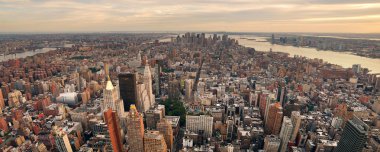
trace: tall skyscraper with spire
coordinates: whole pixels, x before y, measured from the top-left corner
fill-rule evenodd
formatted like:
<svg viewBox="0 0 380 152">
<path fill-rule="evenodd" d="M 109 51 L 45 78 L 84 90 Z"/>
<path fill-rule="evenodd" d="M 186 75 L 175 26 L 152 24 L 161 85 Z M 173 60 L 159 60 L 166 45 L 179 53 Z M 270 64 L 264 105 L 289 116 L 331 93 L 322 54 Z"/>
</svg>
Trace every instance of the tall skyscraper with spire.
<svg viewBox="0 0 380 152">
<path fill-rule="evenodd" d="M 127 133 L 129 149 L 130 152 L 142 152 L 144 151 L 144 147 L 143 143 L 144 139 L 144 128 L 143 119 L 141 115 L 138 112 L 135 106 L 136 105 L 131 105 L 130 108 L 130 110 L 127 115 Z"/>
<path fill-rule="evenodd" d="M 124 107 L 123 102 L 120 98 L 119 90 L 119 86 L 114 87 L 111 81 L 109 75 L 108 78 L 105 89 L 103 91 L 103 100 L 101 108 L 102 106 L 102 111 L 104 111 L 110 108 L 111 109 L 117 112 L 119 117 L 123 116 L 124 112 Z"/>
<path fill-rule="evenodd" d="M 122 141 L 120 124 L 118 116 L 116 112 L 111 110 L 112 109 L 108 109 L 108 110 L 104 112 L 104 115 L 105 121 L 107 125 L 110 138 L 111 139 L 112 149 L 115 152 L 123 152 L 123 146 Z"/>
</svg>

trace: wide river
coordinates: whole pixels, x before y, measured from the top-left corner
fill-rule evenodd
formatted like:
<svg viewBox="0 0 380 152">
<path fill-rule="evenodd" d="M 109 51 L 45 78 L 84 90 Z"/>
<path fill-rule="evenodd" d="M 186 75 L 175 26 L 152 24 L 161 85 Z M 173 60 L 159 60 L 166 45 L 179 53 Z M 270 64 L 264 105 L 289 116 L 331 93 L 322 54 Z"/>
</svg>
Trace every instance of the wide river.
<svg viewBox="0 0 380 152">
<path fill-rule="evenodd" d="M 346 68 L 352 67 L 353 64 L 361 64 L 361 66 L 369 69 L 373 73 L 380 73 L 380 59 L 376 59 L 363 57 L 351 54 L 348 52 L 343 52 L 323 51 L 319 51 L 315 48 L 297 47 L 272 44 L 266 41 L 265 37 L 256 37 L 251 35 L 247 36 L 239 35 L 233 35 L 229 37 L 237 39 L 241 45 L 254 48 L 258 51 L 270 51 L 271 48 L 275 52 L 282 52 L 289 53 L 290 56 L 298 55 L 313 59 L 314 58 L 323 59 L 323 61 L 334 64 L 339 65 Z"/>
<path fill-rule="evenodd" d="M 55 50 L 55 48 L 44 48 L 40 49 L 37 49 L 33 51 L 28 51 L 20 53 L 12 54 L 4 55 L 0 55 L 0 62 L 6 61 L 12 59 L 20 58 L 24 58 L 29 56 L 33 56 L 40 53 L 45 53 L 52 50 Z"/>
</svg>

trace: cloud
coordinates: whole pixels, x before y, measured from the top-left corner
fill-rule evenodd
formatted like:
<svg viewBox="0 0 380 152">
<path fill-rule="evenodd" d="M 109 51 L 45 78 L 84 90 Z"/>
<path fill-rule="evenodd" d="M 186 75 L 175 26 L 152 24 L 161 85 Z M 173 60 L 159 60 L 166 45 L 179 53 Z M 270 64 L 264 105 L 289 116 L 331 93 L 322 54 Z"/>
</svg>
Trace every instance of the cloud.
<svg viewBox="0 0 380 152">
<path fill-rule="evenodd" d="M 378 24 L 380 13 L 380 2 L 373 0 L 365 0 L 361 1 L 347 0 L 233 0 L 182 0 L 180 3 L 173 0 L 142 0 L 138 1 L 126 0 L 67 0 L 63 1 L 57 0 L 0 0 L 0 32 L 14 32 L 87 31 L 138 31 L 142 30 L 155 31 L 192 30 L 201 30 L 210 31 L 214 30 L 237 31 L 282 31 L 289 32 L 303 30 L 316 32 L 313 28 L 317 28 L 322 32 L 336 30 L 342 32 L 380 32 L 380 28 Z M 342 28 L 339 22 L 343 22 L 346 27 Z M 265 27 L 272 27 L 275 29 L 270 29 Z M 365 28 L 365 25 L 372 28 Z M 357 28 L 359 23 L 361 28 Z M 294 29 L 290 28 L 294 25 Z"/>
</svg>

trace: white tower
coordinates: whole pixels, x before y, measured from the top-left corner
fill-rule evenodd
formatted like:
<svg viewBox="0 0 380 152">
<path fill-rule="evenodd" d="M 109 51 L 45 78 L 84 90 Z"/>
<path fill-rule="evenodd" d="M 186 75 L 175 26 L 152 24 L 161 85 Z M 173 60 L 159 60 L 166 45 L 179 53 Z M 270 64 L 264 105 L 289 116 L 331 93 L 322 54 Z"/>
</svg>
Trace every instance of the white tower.
<svg viewBox="0 0 380 152">
<path fill-rule="evenodd" d="M 293 129 L 292 134 L 290 140 L 291 141 L 295 141 L 296 138 L 300 127 L 301 121 L 301 116 L 299 111 L 293 111 L 291 114 L 291 120 L 293 125 Z M 334 122 L 334 119 L 333 120 Z"/>
<path fill-rule="evenodd" d="M 286 116 L 285 116 L 283 120 L 283 121 L 280 133 L 281 144 L 280 145 L 280 150 L 281 152 L 285 152 L 289 141 L 292 134 L 293 126 L 291 119 Z"/>
<path fill-rule="evenodd" d="M 144 82 L 146 89 L 148 97 L 150 102 L 150 106 L 153 106 L 155 104 L 155 100 L 152 90 L 153 89 L 152 84 L 152 78 L 150 66 L 149 65 L 147 60 L 144 71 Z"/>
<path fill-rule="evenodd" d="M 141 62 L 141 57 L 140 50 L 137 55 L 137 62 L 138 60 L 140 64 Z"/>
<path fill-rule="evenodd" d="M 110 108 L 118 113 L 119 117 L 123 116 L 124 110 L 124 106 L 119 94 L 118 86 L 114 87 L 108 75 L 108 81 L 107 79 L 106 87 L 103 91 L 103 96 L 102 111 L 104 111 Z"/>
</svg>

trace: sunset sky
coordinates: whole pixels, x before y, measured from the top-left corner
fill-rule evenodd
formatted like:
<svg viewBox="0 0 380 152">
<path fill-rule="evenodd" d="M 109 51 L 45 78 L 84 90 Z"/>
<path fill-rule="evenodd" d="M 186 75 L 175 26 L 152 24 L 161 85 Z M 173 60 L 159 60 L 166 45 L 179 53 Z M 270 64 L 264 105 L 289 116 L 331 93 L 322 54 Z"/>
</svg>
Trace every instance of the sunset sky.
<svg viewBox="0 0 380 152">
<path fill-rule="evenodd" d="M 218 31 L 241 32 L 330 32 L 339 33 L 343 32 L 348 33 L 380 33 L 380 0 L 132 0 L 12 0 L 0 0 L 0 32 L 96 32 L 119 31 Z"/>
</svg>

